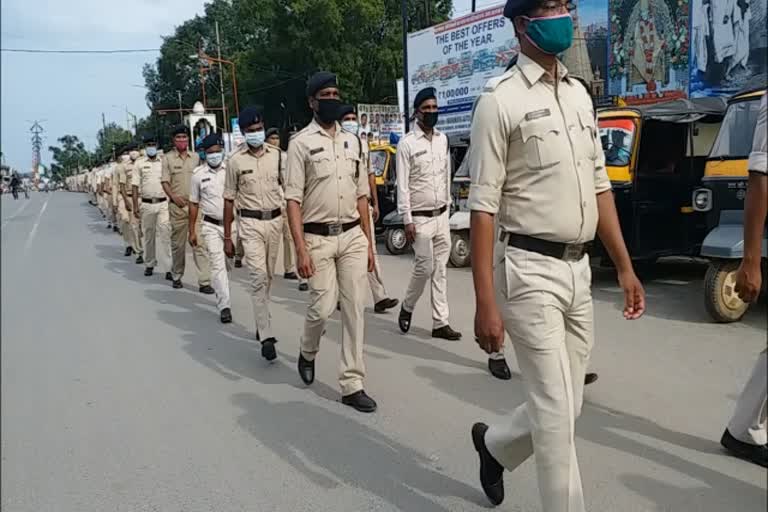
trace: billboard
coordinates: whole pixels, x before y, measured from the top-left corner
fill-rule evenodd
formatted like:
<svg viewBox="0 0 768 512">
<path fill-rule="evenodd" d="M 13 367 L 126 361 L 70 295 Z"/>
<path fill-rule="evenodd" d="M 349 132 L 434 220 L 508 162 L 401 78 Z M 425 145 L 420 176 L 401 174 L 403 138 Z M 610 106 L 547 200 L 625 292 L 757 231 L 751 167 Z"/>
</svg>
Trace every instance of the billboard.
<svg viewBox="0 0 768 512">
<path fill-rule="evenodd" d="M 373 141 L 388 141 L 391 133 L 402 136 L 404 132 L 404 119 L 402 113 L 397 105 L 377 104 L 358 104 L 357 109 L 359 123 L 360 125 L 358 134 L 363 138 L 367 139 L 370 133 Z"/>
<path fill-rule="evenodd" d="M 407 42 L 408 56 L 408 96 L 406 103 L 411 111 L 413 98 L 422 88 L 431 87 L 436 88 L 440 115 L 437 127 L 448 135 L 457 135 L 469 132 L 472 106 L 489 79 L 502 73 L 511 59 L 520 50 L 511 22 L 503 17 L 503 6 L 491 8 L 458 18 L 409 34 Z"/>
</svg>

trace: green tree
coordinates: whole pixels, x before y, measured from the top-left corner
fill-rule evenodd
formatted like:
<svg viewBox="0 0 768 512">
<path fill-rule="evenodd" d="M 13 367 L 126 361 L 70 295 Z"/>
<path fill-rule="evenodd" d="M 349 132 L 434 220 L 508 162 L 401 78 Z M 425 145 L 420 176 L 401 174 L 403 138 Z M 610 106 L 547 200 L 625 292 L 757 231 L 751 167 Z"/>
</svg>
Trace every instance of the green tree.
<svg viewBox="0 0 768 512">
<path fill-rule="evenodd" d="M 130 142 L 133 138 L 132 133 L 113 122 L 108 124 L 97 133 L 97 143 L 96 154 L 101 160 L 108 159 L 113 156 L 114 152 L 119 151 L 121 147 Z"/>
<path fill-rule="evenodd" d="M 47 149 L 53 154 L 53 161 L 51 165 L 51 170 L 52 174 L 64 177 L 77 173 L 78 168 L 89 166 L 96 160 L 94 156 L 86 150 L 85 145 L 75 135 L 66 135 L 57 139 L 59 146 L 51 146 Z"/>
</svg>

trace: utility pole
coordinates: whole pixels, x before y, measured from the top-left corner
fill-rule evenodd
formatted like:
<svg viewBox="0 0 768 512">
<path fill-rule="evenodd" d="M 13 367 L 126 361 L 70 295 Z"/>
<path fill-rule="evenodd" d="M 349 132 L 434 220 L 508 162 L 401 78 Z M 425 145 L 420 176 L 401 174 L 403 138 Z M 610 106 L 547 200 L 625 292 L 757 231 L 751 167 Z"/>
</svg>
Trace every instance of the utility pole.
<svg viewBox="0 0 768 512">
<path fill-rule="evenodd" d="M 471 5 L 471 11 L 473 14 L 476 10 L 476 0 L 472 0 Z"/>
<path fill-rule="evenodd" d="M 409 87 L 408 64 L 407 35 L 408 31 L 407 4 L 407 0 L 401 0 L 402 33 L 403 57 L 403 100 L 405 112 L 404 113 L 405 117 L 404 124 L 406 134 L 410 129 L 410 116 L 408 104 Z"/>
<path fill-rule="evenodd" d="M 225 100 L 223 81 L 223 67 L 221 53 L 221 47 L 219 27 L 218 21 L 215 22 L 215 27 L 217 46 L 217 53 L 219 68 L 219 76 L 221 96 L 223 124 L 222 125 L 222 129 L 224 133 L 228 133 L 228 118 Z"/>
</svg>

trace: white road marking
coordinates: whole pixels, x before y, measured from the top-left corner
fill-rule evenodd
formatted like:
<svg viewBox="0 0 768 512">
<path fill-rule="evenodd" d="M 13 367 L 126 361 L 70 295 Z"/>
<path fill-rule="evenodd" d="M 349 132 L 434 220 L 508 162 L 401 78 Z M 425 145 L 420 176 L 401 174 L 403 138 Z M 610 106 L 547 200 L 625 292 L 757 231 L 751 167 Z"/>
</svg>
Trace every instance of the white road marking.
<svg viewBox="0 0 768 512">
<path fill-rule="evenodd" d="M 42 217 L 47 207 L 50 197 L 45 201 L 42 207 L 33 227 L 28 237 L 24 247 L 24 253 L 26 253 L 30 246 L 35 236 L 40 223 Z"/>
<path fill-rule="evenodd" d="M 25 200 L 21 206 L 9 217 L 4 221 L 3 221 L 1 226 L 0 224 L 0 229 L 3 229 L 8 223 L 9 222 L 18 216 L 26 207 L 30 202 L 29 200 Z"/>
</svg>

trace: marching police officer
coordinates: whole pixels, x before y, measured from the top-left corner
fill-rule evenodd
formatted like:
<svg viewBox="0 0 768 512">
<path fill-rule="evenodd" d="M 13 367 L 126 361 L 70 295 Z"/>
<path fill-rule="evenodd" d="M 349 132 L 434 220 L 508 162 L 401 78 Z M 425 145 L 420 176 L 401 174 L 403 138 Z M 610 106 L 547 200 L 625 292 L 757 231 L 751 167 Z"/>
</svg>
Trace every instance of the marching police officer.
<svg viewBox="0 0 768 512">
<path fill-rule="evenodd" d="M 126 255 L 130 256 L 129 252 L 137 254 L 136 263 L 143 264 L 143 243 L 140 222 L 133 213 L 132 188 L 132 177 L 137 160 L 139 157 L 138 145 L 135 143 L 130 143 L 126 148 L 128 155 L 128 161 L 123 161 L 118 170 L 118 182 L 123 201 L 129 220 L 123 229 L 125 230 L 123 234 L 127 244 L 131 251 L 126 250 Z"/>
<path fill-rule="evenodd" d="M 490 502 L 497 505 L 504 500 L 503 469 L 513 470 L 535 452 L 542 507 L 547 512 L 585 512 L 585 506 L 575 448 L 574 425 L 582 407 L 585 371 L 593 342 L 593 311 L 588 247 L 597 232 L 615 265 L 625 297 L 624 318 L 638 319 L 646 308 L 643 288 L 635 274 L 621 234 L 589 94 L 555 56 L 569 48 L 574 33 L 567 0 L 508 0 L 503 13 L 512 21 L 521 46 L 518 62 L 508 71 L 487 83 L 476 105 L 471 132 L 470 170 L 471 250 L 476 300 L 475 333 L 479 344 L 488 354 L 500 350 L 506 332 L 511 340 L 525 384 L 527 401 L 504 420 L 490 426 L 477 422 L 472 428 L 472 439 L 480 458 L 480 481 Z"/>
<path fill-rule="evenodd" d="M 188 208 L 188 198 L 192 173 L 200 164 L 200 159 L 197 154 L 189 151 L 189 139 L 185 125 L 179 125 L 173 129 L 173 140 L 174 148 L 164 156 L 163 161 L 161 182 L 165 193 L 170 200 L 169 211 L 171 222 L 172 273 L 173 283 L 173 288 L 183 288 L 181 280 L 185 270 L 186 252 L 189 213 Z M 199 292 L 206 294 L 213 294 L 214 290 L 210 285 L 210 271 L 207 253 L 202 242 L 193 248 L 193 258 L 198 271 Z"/>
<path fill-rule="evenodd" d="M 161 183 L 162 163 L 158 155 L 158 146 L 156 137 L 149 135 L 144 138 L 145 156 L 137 160 L 131 177 L 133 210 L 135 218 L 141 222 L 144 250 L 145 276 L 152 276 L 159 259 L 161 267 L 165 270 L 170 269 L 171 265 L 170 242 L 170 225 L 167 199 Z M 172 280 L 171 271 L 166 271 L 165 279 Z"/>
<path fill-rule="evenodd" d="M 207 249 L 207 257 L 211 265 L 212 281 L 217 300 L 217 306 L 222 324 L 232 322 L 228 273 L 228 263 L 224 250 L 224 191 L 226 166 L 224 160 L 224 146 L 220 135 L 213 133 L 202 140 L 201 148 L 206 154 L 204 163 L 194 171 L 191 181 L 188 225 L 190 245 L 195 248 L 201 245 Z M 198 238 L 198 224 L 197 219 L 199 215 L 203 217 Z"/>
<path fill-rule="evenodd" d="M 306 92 L 314 117 L 310 124 L 292 138 L 288 148 L 286 194 L 289 220 L 296 249 L 299 275 L 309 279 L 310 300 L 301 341 L 298 369 L 301 378 L 307 386 L 314 381 L 315 360 L 326 321 L 334 311 L 338 295 L 342 305 L 342 348 L 339 378 L 343 403 L 363 412 L 375 412 L 376 402 L 365 393 L 363 383 L 365 372 L 363 356 L 364 326 L 364 302 L 366 270 L 373 270 L 373 258 L 368 221 L 368 188 L 367 173 L 362 160 L 362 144 L 358 137 L 341 129 L 337 122 L 340 103 L 336 75 L 321 70 L 309 79 Z"/>
<path fill-rule="evenodd" d="M 400 139 L 397 149 L 397 192 L 398 212 L 402 215 L 408 241 L 412 243 L 415 254 L 414 267 L 399 316 L 399 327 L 406 334 L 410 328 L 413 311 L 424 290 L 426 283 L 430 281 L 433 324 L 432 337 L 458 341 L 462 335 L 450 328 L 447 295 L 447 264 L 450 253 L 451 242 L 449 222 L 451 163 L 447 136 L 435 128 L 438 117 L 438 108 L 435 89 L 430 87 L 422 90 L 416 95 L 413 105 L 416 123 L 413 130 Z"/>
<path fill-rule="evenodd" d="M 295 272 L 295 251 L 290 233 L 290 228 L 285 210 L 285 203 L 282 209 L 282 235 L 283 251 L 284 273 L 284 278 L 290 280 L 296 280 L 298 278 Z M 280 147 L 280 140 L 279 129 L 272 127 L 266 130 L 266 142 L 272 146 L 282 151 Z M 281 181 L 284 191 L 285 183 L 284 176 L 281 176 Z"/>
<path fill-rule="evenodd" d="M 264 358 L 271 361 L 276 358 L 275 344 L 278 340 L 274 337 L 269 309 L 270 292 L 280 241 L 282 227 L 281 208 L 283 197 L 281 182 L 281 167 L 284 163 L 279 149 L 265 143 L 264 119 L 259 108 L 247 107 L 239 115 L 239 126 L 245 137 L 246 144 L 232 156 L 227 166 L 224 194 L 224 230 L 225 250 L 228 257 L 234 256 L 235 249 L 232 239 L 231 225 L 234 218 L 234 201 L 238 206 L 238 238 L 242 241 L 245 263 L 248 268 L 251 280 L 251 292 L 257 332 L 257 340 L 261 340 L 261 353 Z"/>
<path fill-rule="evenodd" d="M 130 161 L 128 144 L 121 149 L 118 163 L 113 178 L 113 185 L 114 193 L 117 198 L 119 227 L 122 235 L 125 246 L 124 256 L 131 256 L 134 252 L 132 239 L 132 235 L 130 207 L 126 203 L 124 191 L 124 187 L 121 183 L 121 178 L 125 173 L 124 168 Z"/>
</svg>

